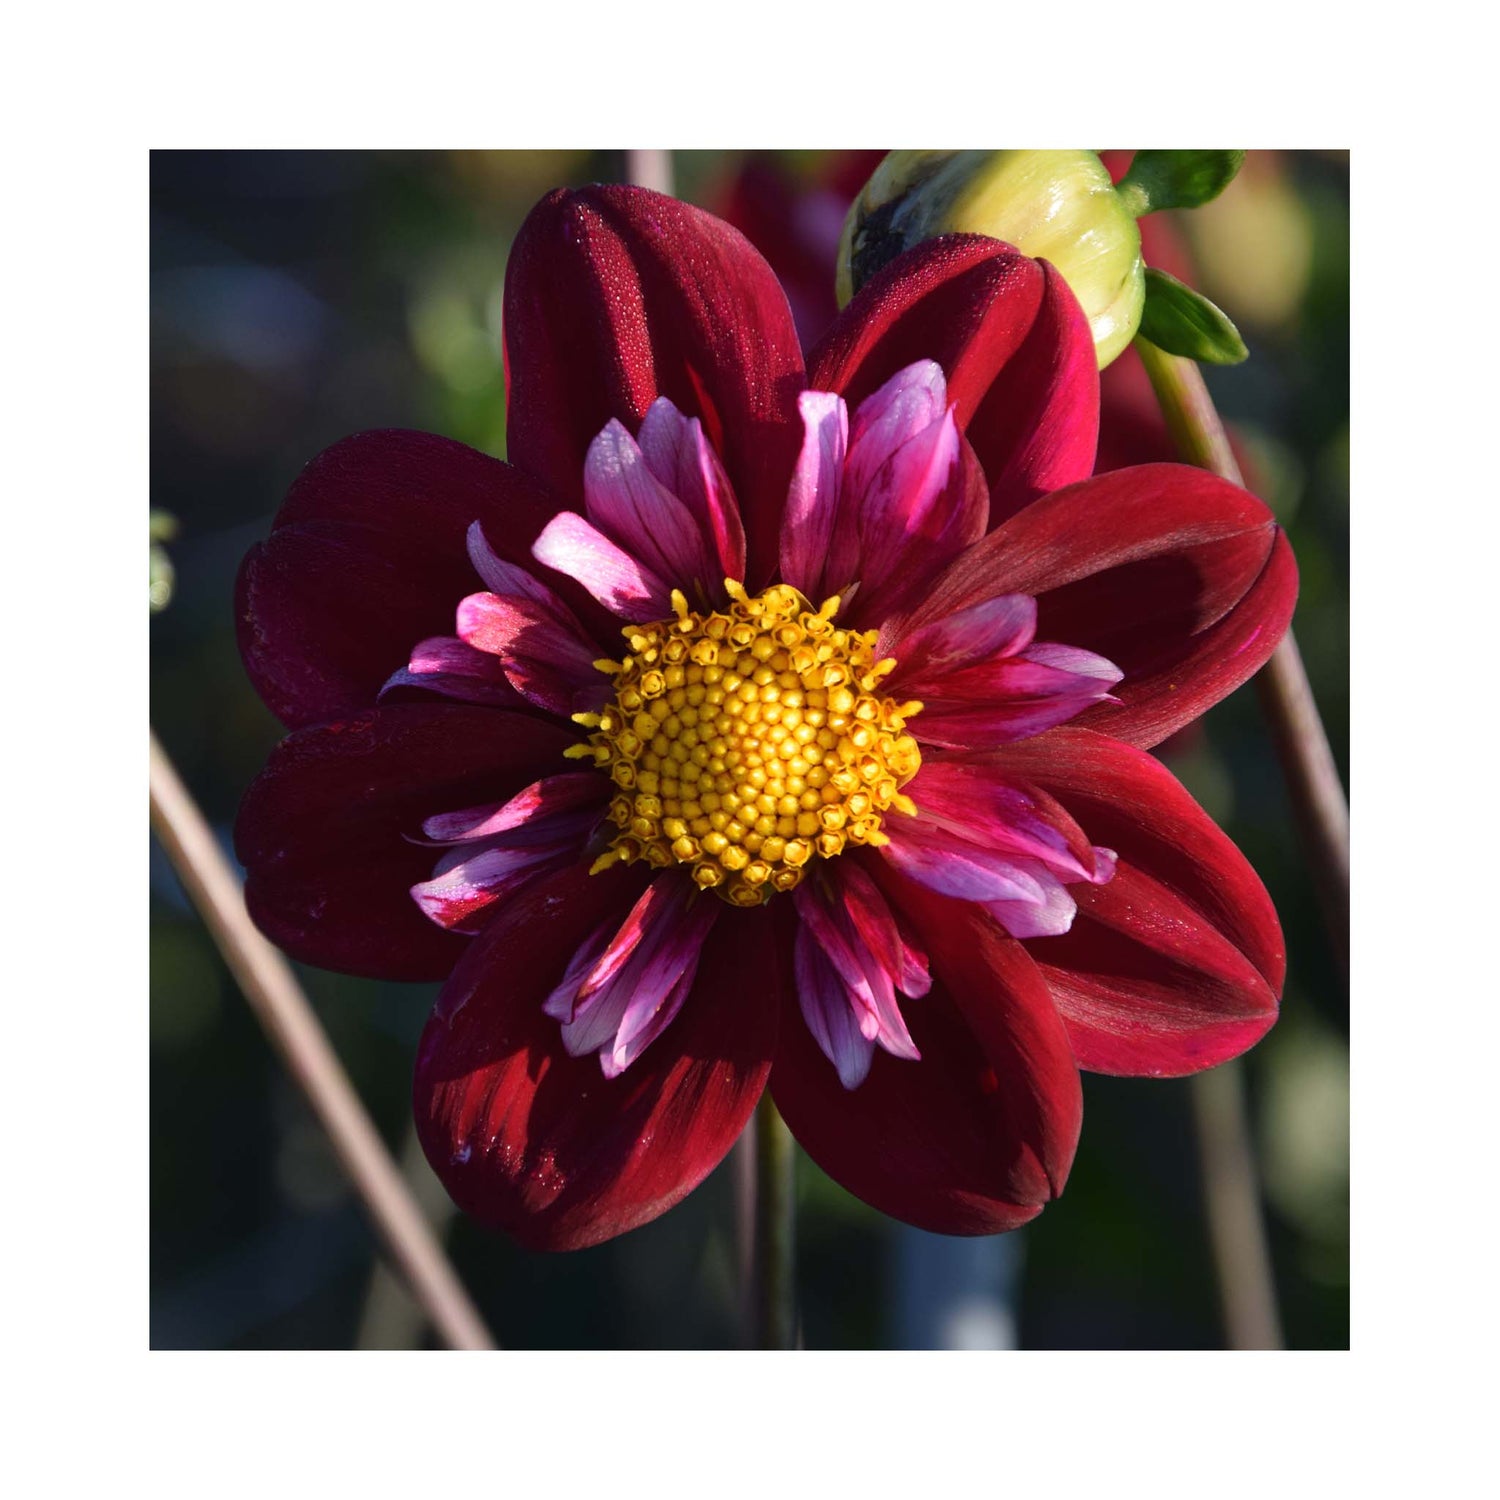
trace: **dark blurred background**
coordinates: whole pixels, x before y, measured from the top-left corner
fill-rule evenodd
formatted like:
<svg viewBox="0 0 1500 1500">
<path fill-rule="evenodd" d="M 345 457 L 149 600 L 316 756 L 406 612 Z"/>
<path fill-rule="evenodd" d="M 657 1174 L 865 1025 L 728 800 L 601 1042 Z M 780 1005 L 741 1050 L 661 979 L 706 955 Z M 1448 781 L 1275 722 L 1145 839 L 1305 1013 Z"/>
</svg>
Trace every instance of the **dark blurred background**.
<svg viewBox="0 0 1500 1500">
<path fill-rule="evenodd" d="M 499 344 L 502 276 L 510 240 L 532 202 L 550 187 L 623 178 L 623 152 L 156 153 L 152 154 L 152 507 L 176 516 L 174 598 L 152 622 L 152 723 L 226 844 L 238 801 L 280 733 L 244 679 L 233 640 L 232 584 L 240 556 L 261 536 L 297 469 L 324 446 L 357 429 L 394 426 L 432 429 L 504 456 L 504 385 Z M 153 1347 L 401 1347 L 431 1342 L 405 1295 L 380 1268 L 373 1238 L 321 1132 L 275 1059 L 154 841 L 151 850 L 151 1326 Z M 798 1273 L 808 1347 L 1216 1348 L 1224 1343 L 1205 1228 L 1187 1083 L 1086 1077 L 1083 1142 L 1064 1197 L 1021 1233 L 986 1241 L 940 1240 L 886 1221 L 800 1161 Z M 1196 285 L 1234 316 L 1252 352 L 1246 365 L 1207 373 L 1256 487 L 1289 529 L 1301 568 L 1298 638 L 1347 783 L 1348 691 L 1348 160 L 1342 153 L 1254 153 L 1222 199 L 1163 228 L 1159 264 L 1184 255 Z M 1253 692 L 1246 688 L 1165 751 L 1174 769 L 1247 854 L 1273 893 L 1286 931 L 1290 969 L 1281 1021 L 1245 1061 L 1278 1293 L 1291 1347 L 1348 1346 L 1348 1013 L 1342 982 L 1326 939 Z M 736 1343 L 731 1186 L 724 1168 L 672 1213 L 617 1242 L 566 1256 L 531 1255 L 458 1219 L 446 1230 L 453 1259 L 502 1344 L 511 1347 L 721 1347 Z M 805 339 L 832 313 L 831 256 L 843 210 L 877 153 L 675 153 L 678 195 L 734 219 L 761 247 L 786 280 Z M 302 971 L 301 977 L 362 1097 L 438 1216 L 447 1206 L 408 1139 L 408 1087 L 417 1038 L 435 990 Z M 1106 379 L 1105 452 L 1139 462 L 1161 441 L 1128 365 Z"/>
</svg>

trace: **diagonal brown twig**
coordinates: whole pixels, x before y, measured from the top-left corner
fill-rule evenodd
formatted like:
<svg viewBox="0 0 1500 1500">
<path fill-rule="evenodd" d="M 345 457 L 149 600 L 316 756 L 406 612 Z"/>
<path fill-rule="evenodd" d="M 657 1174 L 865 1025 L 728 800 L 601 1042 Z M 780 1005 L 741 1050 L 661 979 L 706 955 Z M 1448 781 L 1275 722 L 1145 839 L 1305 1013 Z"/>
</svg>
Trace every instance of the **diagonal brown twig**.
<svg viewBox="0 0 1500 1500">
<path fill-rule="evenodd" d="M 427 1223 L 353 1087 L 286 959 L 255 927 L 245 907 L 241 885 L 202 814 L 153 732 L 150 741 L 151 825 L 260 1023 L 328 1134 L 385 1247 L 443 1341 L 451 1348 L 488 1349 L 496 1347 L 488 1330 Z"/>
</svg>

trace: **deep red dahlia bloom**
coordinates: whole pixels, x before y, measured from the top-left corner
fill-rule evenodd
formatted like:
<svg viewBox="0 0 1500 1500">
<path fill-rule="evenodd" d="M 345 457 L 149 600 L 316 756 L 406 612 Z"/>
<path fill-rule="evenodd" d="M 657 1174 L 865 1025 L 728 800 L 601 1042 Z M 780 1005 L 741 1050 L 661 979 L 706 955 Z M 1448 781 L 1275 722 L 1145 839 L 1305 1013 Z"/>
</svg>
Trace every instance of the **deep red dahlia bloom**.
<svg viewBox="0 0 1500 1500">
<path fill-rule="evenodd" d="M 597 188 L 547 197 L 524 225 L 507 270 L 510 464 L 429 435 L 383 431 L 348 438 L 310 463 L 240 577 L 241 648 L 256 687 L 292 730 L 246 798 L 236 834 L 252 913 L 297 958 L 363 975 L 447 979 L 419 1051 L 414 1106 L 426 1154 L 460 1206 L 537 1248 L 586 1246 L 644 1223 L 677 1202 L 725 1155 L 766 1086 L 803 1147 L 847 1188 L 889 1214 L 941 1232 L 990 1233 L 1030 1220 L 1063 1187 L 1079 1136 L 1081 1067 L 1124 1074 L 1186 1074 L 1238 1054 L 1273 1023 L 1284 965 L 1276 913 L 1246 861 L 1147 750 L 1252 675 L 1285 629 L 1296 587 L 1289 549 L 1268 512 L 1251 496 L 1201 471 L 1161 464 L 1090 479 L 1099 407 L 1093 349 L 1079 307 L 1053 270 L 983 238 L 932 241 L 890 266 L 846 309 L 805 367 L 784 297 L 762 259 L 727 224 L 634 188 Z"/>
</svg>

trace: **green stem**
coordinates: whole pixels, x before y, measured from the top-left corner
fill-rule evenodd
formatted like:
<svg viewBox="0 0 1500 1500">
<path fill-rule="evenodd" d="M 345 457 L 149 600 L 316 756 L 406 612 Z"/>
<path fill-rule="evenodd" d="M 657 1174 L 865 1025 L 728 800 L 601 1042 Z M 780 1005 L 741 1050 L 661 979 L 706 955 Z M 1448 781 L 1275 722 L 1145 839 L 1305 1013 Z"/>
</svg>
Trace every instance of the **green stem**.
<svg viewBox="0 0 1500 1500">
<path fill-rule="evenodd" d="M 1331 945 L 1347 990 L 1349 906 L 1349 805 L 1293 632 L 1289 629 L 1256 681 L 1256 688 L 1284 776 Z M 1141 336 L 1135 341 L 1168 427 L 1184 459 L 1241 485 L 1243 478 L 1222 423 L 1196 362 L 1163 352 Z"/>
<path fill-rule="evenodd" d="M 794 1141 L 767 1092 L 757 1106 L 755 1118 L 755 1223 L 752 1288 L 753 1339 L 758 1348 L 793 1349 L 796 1339 Z"/>
</svg>

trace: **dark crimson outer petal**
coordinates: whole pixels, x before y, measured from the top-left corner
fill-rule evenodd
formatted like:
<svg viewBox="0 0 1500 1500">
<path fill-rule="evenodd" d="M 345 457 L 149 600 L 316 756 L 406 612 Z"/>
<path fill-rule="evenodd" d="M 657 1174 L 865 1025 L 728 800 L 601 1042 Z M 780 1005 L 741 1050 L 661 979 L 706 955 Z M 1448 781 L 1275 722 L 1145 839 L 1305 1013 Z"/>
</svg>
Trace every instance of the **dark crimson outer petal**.
<svg viewBox="0 0 1500 1500">
<path fill-rule="evenodd" d="M 385 706 L 350 719 L 296 731 L 279 745 L 244 798 L 236 825 L 236 851 L 247 872 L 246 900 L 257 925 L 292 956 L 317 966 L 370 977 L 410 980 L 443 978 L 468 941 L 446 932 L 424 916 L 409 893 L 410 886 L 431 876 L 440 851 L 411 842 L 425 817 L 508 798 L 530 783 L 568 768 L 561 754 L 577 733 L 523 714 L 465 705 L 424 703 Z"/>
<path fill-rule="evenodd" d="M 578 947 L 601 921 L 623 918 L 644 884 L 633 870 L 590 877 L 580 867 L 550 877 L 511 903 L 475 943 L 446 986 L 421 1041 L 414 1087 L 415 1119 L 426 1155 L 453 1199 L 464 1211 L 535 1249 L 564 1250 L 592 1245 L 644 1224 L 680 1201 L 723 1158 L 745 1125 L 764 1087 L 774 1046 L 781 981 L 765 913 L 722 912 L 707 940 L 691 994 L 667 1029 L 613 1081 L 604 1079 L 597 1056 L 568 1057 L 558 1024 L 541 1007 Z"/>
<path fill-rule="evenodd" d="M 637 187 L 599 186 L 547 195 L 531 212 L 513 246 L 506 273 L 505 310 L 509 457 L 582 510 L 582 469 L 588 444 L 613 417 L 635 433 L 653 399 L 665 395 L 686 415 L 699 417 L 729 476 L 745 519 L 751 580 L 762 581 L 776 564 L 781 511 L 802 435 L 795 402 L 804 382 L 801 350 L 784 293 L 767 264 L 737 230 L 696 208 Z"/>
<path fill-rule="evenodd" d="M 842 393 L 852 408 L 904 366 L 926 357 L 943 366 L 960 424 L 981 461 L 992 490 L 992 524 L 1047 491 L 1084 478 L 1093 470 L 1098 427 L 1098 370 L 1091 333 L 1074 296 L 1054 269 L 1000 242 L 980 236 L 952 235 L 923 242 L 887 266 L 862 288 L 809 356 L 809 385 Z"/>
<path fill-rule="evenodd" d="M 478 584 L 465 547 L 467 528 L 478 519 L 497 553 L 531 567 L 530 543 L 560 506 L 541 486 L 509 466 L 454 441 L 421 432 L 373 431 L 348 437 L 315 457 L 293 483 L 267 542 L 252 549 L 241 568 L 237 591 L 237 630 L 247 673 L 267 704 L 291 728 L 371 707 L 388 676 L 406 666 L 411 648 L 424 637 L 453 634 L 456 604 Z M 617 626 L 570 580 L 547 577 L 613 651 L 618 646 Z"/>
<path fill-rule="evenodd" d="M 771 1086 L 776 1104 L 796 1138 L 819 1165 L 846 1188 L 884 1213 L 938 1233 L 971 1234 L 999 1232 L 1025 1223 L 1062 1190 L 1076 1149 L 1082 1114 L 1081 1085 L 1068 1038 L 1043 978 L 1024 950 L 978 908 L 924 891 L 875 858 L 866 865 L 929 957 L 934 983 L 925 998 L 901 1001 L 902 1012 L 922 1059 L 900 1060 L 877 1048 L 867 1080 L 847 1092 L 788 996 Z"/>
<path fill-rule="evenodd" d="M 1290 621 L 1296 594 L 1296 563 L 1268 508 L 1246 491 L 1195 467 L 1156 464 L 1102 475 L 1044 497 L 1015 515 L 956 560 L 909 619 L 915 627 L 999 594 L 1026 593 L 1038 598 L 1037 639 L 1092 650 L 1114 662 L 1126 675 L 1114 691 L 1121 703 L 1095 705 L 1076 721 L 1145 748 L 1158 743 L 1241 685 L 1267 660 Z"/>
<path fill-rule="evenodd" d="M 1080 908 L 1070 933 L 1032 941 L 1027 948 L 1048 978 L 1081 1066 L 1105 1073 L 1180 1076 L 1216 1064 L 1245 1051 L 1274 1023 L 1285 969 L 1284 945 L 1274 906 L 1246 859 L 1163 765 L 1152 756 L 1098 733 L 1067 726 L 996 752 L 986 759 L 1050 792 L 1097 842 L 1120 855 L 1115 878 L 1104 887 L 1070 886 Z"/>
</svg>

